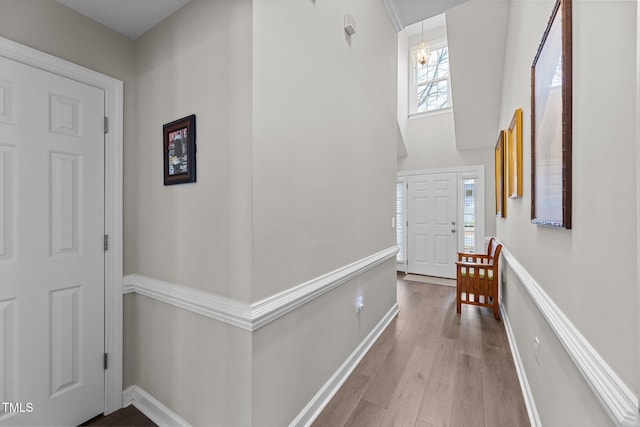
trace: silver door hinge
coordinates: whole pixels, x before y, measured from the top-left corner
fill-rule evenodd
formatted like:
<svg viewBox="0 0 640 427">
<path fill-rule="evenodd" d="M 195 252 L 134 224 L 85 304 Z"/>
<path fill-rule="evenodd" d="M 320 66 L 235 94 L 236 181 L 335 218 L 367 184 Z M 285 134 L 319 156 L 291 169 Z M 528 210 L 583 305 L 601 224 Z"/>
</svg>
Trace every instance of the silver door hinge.
<svg viewBox="0 0 640 427">
<path fill-rule="evenodd" d="M 103 358 L 104 364 L 104 370 L 107 370 L 108 368 L 108 353 L 104 353 L 104 360 Z"/>
<path fill-rule="evenodd" d="M 107 134 L 108 132 L 108 117 L 105 116 L 104 119 L 104 133 Z"/>
<path fill-rule="evenodd" d="M 104 251 L 108 251 L 109 241 L 108 235 L 106 233 L 104 236 Z"/>
</svg>

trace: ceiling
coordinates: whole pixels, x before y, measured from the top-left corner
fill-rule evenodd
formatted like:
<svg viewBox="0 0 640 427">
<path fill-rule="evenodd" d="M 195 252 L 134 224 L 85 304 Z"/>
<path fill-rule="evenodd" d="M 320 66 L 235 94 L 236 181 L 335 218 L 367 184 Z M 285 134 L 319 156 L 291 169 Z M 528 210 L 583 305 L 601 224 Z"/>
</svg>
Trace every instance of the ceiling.
<svg viewBox="0 0 640 427">
<path fill-rule="evenodd" d="M 449 9 L 467 1 L 468 0 L 383 0 L 388 9 L 394 25 L 398 31 L 410 25 L 443 13 Z"/>
<path fill-rule="evenodd" d="M 190 1 L 191 0 L 56 0 L 59 2 L 133 39 L 137 38 Z M 388 10 L 397 31 L 415 23 L 440 14 L 467 0 L 383 0 Z"/>
<path fill-rule="evenodd" d="M 156 25 L 191 0 L 56 0 L 59 2 L 129 37 L 135 39 Z"/>
</svg>

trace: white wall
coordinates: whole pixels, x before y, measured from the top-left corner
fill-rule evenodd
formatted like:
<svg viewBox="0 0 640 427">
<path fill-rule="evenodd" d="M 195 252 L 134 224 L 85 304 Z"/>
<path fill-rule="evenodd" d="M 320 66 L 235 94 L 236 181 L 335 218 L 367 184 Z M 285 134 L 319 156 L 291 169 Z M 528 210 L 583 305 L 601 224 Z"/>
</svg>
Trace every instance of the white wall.
<svg viewBox="0 0 640 427">
<path fill-rule="evenodd" d="M 507 219 L 497 219 L 497 236 L 540 285 L 619 377 L 637 394 L 639 390 L 638 373 L 637 226 L 636 109 L 636 2 L 573 0 L 573 230 L 551 229 L 530 224 L 531 200 L 530 68 L 553 7 L 553 1 L 538 2 L 514 1 L 510 4 L 500 120 L 501 127 L 507 127 L 515 109 L 524 108 L 523 174 L 524 178 L 524 198 L 507 201 Z M 505 305 L 512 322 L 527 374 L 532 380 L 532 389 L 544 425 L 565 425 L 569 416 L 584 417 L 584 425 L 600 425 L 604 410 L 591 399 L 573 399 L 572 394 L 589 395 L 588 387 L 575 375 L 576 369 L 552 334 L 544 330 L 545 321 L 515 279 L 510 275 L 502 293 L 508 296 Z M 545 366 L 538 367 L 533 360 L 533 335 L 542 334 Z M 605 52 L 613 67 L 607 67 L 607 84 L 602 86 L 602 63 L 594 51 Z"/>
<path fill-rule="evenodd" d="M 502 83 L 502 65 L 504 61 L 504 52 L 508 5 L 508 1 L 469 1 L 447 11 L 446 15 L 451 74 L 456 136 L 456 144 L 459 149 L 475 149 L 485 147 L 494 147 L 498 137 L 498 129 L 504 129 L 498 125 L 500 98 Z"/>
<path fill-rule="evenodd" d="M 409 60 L 409 38 L 406 30 L 403 30 L 398 33 L 398 45 L 397 52 L 398 56 L 397 65 L 397 111 L 398 133 L 398 148 L 397 157 L 406 157 L 407 153 L 405 140 L 409 110 L 409 95 L 408 90 L 409 82 L 409 78 L 407 65 Z"/>
<path fill-rule="evenodd" d="M 253 148 L 253 206 L 254 278 L 253 299 L 257 300 L 330 271 L 393 245 L 396 231 L 390 227 L 394 214 L 396 139 L 396 60 L 397 38 L 382 3 L 371 4 L 362 0 L 351 2 L 347 8 L 336 0 L 319 2 L 287 0 L 278 2 L 254 1 Z M 357 22 L 357 33 L 349 38 L 343 30 L 343 14 L 350 12 Z"/>
<path fill-rule="evenodd" d="M 138 197 L 136 273 L 247 303 L 261 300 L 395 245 L 391 222 L 394 212 L 396 140 L 396 35 L 381 3 L 375 7 L 362 0 L 349 6 L 359 26 L 356 35 L 347 38 L 342 27 L 344 9 L 339 2 L 193 1 L 136 41 L 138 171 L 137 182 Z M 188 421 L 198 425 L 284 425 L 291 421 L 395 303 L 395 264 L 388 261 L 365 276 L 349 282 L 253 333 L 196 316 L 137 295 L 127 298 L 128 328 L 126 385 L 137 384 Z M 198 154 L 198 183 L 164 188 L 157 140 L 163 123 L 193 113 L 197 116 Z M 353 307 L 356 290 L 365 294 L 367 312 L 357 316 Z M 169 391 L 193 389 L 200 400 L 190 400 L 185 395 Z"/>
<path fill-rule="evenodd" d="M 249 269 L 251 262 L 251 126 L 252 120 L 251 93 L 252 1 L 209 1 L 195 0 L 136 40 L 137 166 L 136 180 L 138 203 L 135 237 L 137 245 L 133 260 L 136 273 L 246 301 L 250 300 L 251 280 Z M 162 124 L 196 113 L 197 145 L 197 183 L 168 186 L 163 186 L 162 171 L 163 166 L 158 144 L 162 134 Z"/>
<path fill-rule="evenodd" d="M 405 118 L 404 140 L 408 156 L 398 158 L 397 171 L 405 171 L 481 165 L 485 165 L 485 234 L 489 236 L 495 235 L 495 208 L 493 203 L 495 192 L 495 180 L 492 172 L 494 167 L 494 154 L 493 147 L 497 138 L 497 127 L 493 125 L 495 136 L 491 143 L 480 144 L 476 146 L 468 144 L 467 149 L 462 149 L 456 130 L 456 120 L 480 120 L 476 117 L 469 117 L 469 98 L 461 96 L 456 100 L 454 91 L 453 109 L 437 113 L 433 113 Z M 463 5 L 455 8 L 457 12 L 450 18 L 451 12 L 446 12 L 447 27 L 438 27 L 424 32 L 424 40 L 428 42 L 447 36 L 450 32 L 450 20 L 454 21 L 454 28 L 474 28 L 480 24 L 473 21 L 474 14 L 483 13 L 475 8 L 468 8 Z M 450 62 L 453 89 L 462 80 L 469 77 L 466 72 L 453 73 L 453 66 L 467 70 L 475 70 L 477 66 L 473 59 L 459 54 L 456 62 Z M 399 92 L 408 93 L 409 87 L 410 63 L 408 55 L 399 54 L 398 61 L 399 77 L 406 76 L 404 84 L 398 86 Z M 475 42 L 467 37 L 454 36 L 454 47 L 449 40 L 450 56 L 452 48 L 466 53 Z M 489 105 L 488 114 L 498 115 L 499 90 L 489 104 L 495 106 L 492 113 Z M 410 38 L 406 45 L 410 47 L 417 44 L 423 36 L 419 34 Z M 408 105 L 398 107 L 399 115 L 404 111 L 408 112 Z M 493 68 L 500 69 L 497 63 Z M 461 86 L 468 83 L 463 82 Z"/>
<path fill-rule="evenodd" d="M 397 36 L 381 1 L 353 0 L 346 5 L 340 0 L 315 1 L 284 0 L 279 2 L 254 0 L 253 109 L 253 240 L 253 301 L 264 298 L 395 245 L 395 230 L 391 228 L 391 218 L 395 216 L 395 181 L 397 130 L 396 106 L 397 74 Z M 255 332 L 253 343 L 253 426 L 287 426 L 396 302 L 395 260 L 392 259 Z M 343 16 L 351 12 L 357 23 L 357 32 L 350 38 L 343 31 Z M 358 317 L 354 303 L 359 291 L 364 295 L 365 307 Z"/>
<path fill-rule="evenodd" d="M 425 117 L 409 119 L 407 126 L 406 141 L 408 157 L 398 159 L 398 171 L 405 171 L 481 165 L 485 165 L 485 235 L 490 236 L 495 235 L 495 207 L 493 202 L 495 193 L 493 172 L 494 164 L 494 149 L 456 150 L 453 120 L 453 113 L 449 111 L 442 114 L 437 114 Z"/>
<path fill-rule="evenodd" d="M 136 248 L 131 261 L 135 273 L 242 301 L 249 301 L 251 294 L 251 144 L 252 104 L 252 4 L 250 0 L 192 1 L 136 40 L 136 126 L 137 172 L 134 183 L 138 200 L 134 236 Z M 251 333 L 138 295 L 128 295 L 125 299 L 125 386 L 138 385 L 188 422 L 197 425 L 251 425 Z M 163 186 L 162 125 L 190 114 L 196 114 L 197 149 L 197 183 Z"/>
</svg>

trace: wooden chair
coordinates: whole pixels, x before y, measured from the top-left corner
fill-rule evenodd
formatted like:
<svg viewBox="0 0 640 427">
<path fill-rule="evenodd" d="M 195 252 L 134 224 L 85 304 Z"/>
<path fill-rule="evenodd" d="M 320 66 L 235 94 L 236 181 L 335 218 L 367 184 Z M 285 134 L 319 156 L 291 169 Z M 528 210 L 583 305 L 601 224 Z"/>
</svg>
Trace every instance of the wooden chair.
<svg viewBox="0 0 640 427">
<path fill-rule="evenodd" d="M 458 253 L 456 284 L 457 291 L 456 304 L 457 313 L 461 313 L 461 303 L 493 308 L 493 313 L 496 320 L 500 320 L 498 300 L 498 280 L 499 276 L 498 263 L 502 245 L 498 243 L 492 237 L 488 246 L 486 255 L 480 254 L 476 254 Z"/>
</svg>

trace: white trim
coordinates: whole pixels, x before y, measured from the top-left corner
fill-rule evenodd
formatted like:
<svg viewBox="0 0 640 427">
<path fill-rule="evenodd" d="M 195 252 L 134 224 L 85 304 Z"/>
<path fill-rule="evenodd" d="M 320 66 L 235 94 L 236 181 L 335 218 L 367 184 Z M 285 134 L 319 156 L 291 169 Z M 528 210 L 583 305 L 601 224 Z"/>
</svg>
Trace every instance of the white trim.
<svg viewBox="0 0 640 427">
<path fill-rule="evenodd" d="M 398 304 L 396 302 L 375 327 L 338 369 L 290 424 L 289 427 L 310 426 L 330 401 L 371 347 L 399 312 Z"/>
<path fill-rule="evenodd" d="M 397 5 L 396 0 L 383 0 L 383 2 L 396 32 L 400 32 L 404 27 L 400 13 Z"/>
<path fill-rule="evenodd" d="M 122 407 L 122 274 L 123 252 L 122 244 L 123 228 L 122 204 L 123 190 L 122 176 L 123 154 L 123 82 L 105 75 L 42 52 L 0 37 L 0 56 L 10 59 L 104 90 L 105 94 L 105 113 L 110 122 L 110 131 L 105 136 L 105 231 L 109 236 L 109 251 L 105 252 L 105 350 L 109 355 L 109 369 L 105 371 L 105 414 L 110 413 Z"/>
<path fill-rule="evenodd" d="M 503 245 L 502 252 L 503 258 L 520 281 L 560 341 L 609 416 L 616 426 L 627 427 L 637 426 L 639 409 L 638 399 L 607 363 L 602 358 L 529 273 Z"/>
<path fill-rule="evenodd" d="M 464 188 L 464 179 L 476 179 L 475 211 L 476 229 L 476 253 L 484 253 L 487 246 L 484 242 L 485 234 L 485 175 L 484 164 L 473 168 L 466 168 L 458 172 L 458 224 L 457 228 L 458 232 L 458 251 L 462 251 L 464 247 L 464 201 L 465 197 Z"/>
<path fill-rule="evenodd" d="M 488 239 L 484 245 L 481 245 L 481 239 L 484 238 L 486 213 L 485 210 L 485 165 L 466 166 L 420 170 L 410 170 L 397 172 L 397 178 L 403 178 L 407 184 L 410 176 L 430 174 L 453 173 L 457 173 L 457 224 L 459 226 L 464 224 L 463 193 L 464 189 L 461 183 L 462 178 L 477 177 L 478 181 L 478 195 L 477 220 L 478 224 L 477 244 L 479 253 L 483 253 L 488 243 Z M 405 249 L 404 258 L 406 262 L 404 270 L 409 275 L 409 259 L 410 255 L 408 251 L 408 226 L 405 229 Z M 408 189 L 405 190 L 404 205 L 405 221 L 410 220 L 408 210 Z M 459 252 L 462 247 L 462 238 L 458 227 L 458 236 L 456 240 Z M 399 271 L 403 269 L 398 267 Z"/>
<path fill-rule="evenodd" d="M 535 402 L 526 374 L 524 367 L 516 342 L 515 337 L 506 310 L 505 310 L 501 300 L 500 301 L 500 310 L 514 362 L 525 403 L 530 423 L 532 427 L 542 427 L 542 423 L 541 423 Z"/>
<path fill-rule="evenodd" d="M 281 317 L 316 298 L 349 281 L 386 261 L 395 257 L 398 248 L 394 246 L 299 285 L 252 304 L 226 298 L 207 292 L 135 274 L 124 277 L 123 293 L 137 293 L 213 319 L 221 321 L 248 331 L 253 331 Z"/>
<path fill-rule="evenodd" d="M 448 106 L 443 108 L 439 109 L 422 112 L 414 112 L 408 114 L 408 118 L 411 120 L 421 119 L 429 117 L 441 115 L 446 114 L 453 114 L 453 106 Z"/>
<path fill-rule="evenodd" d="M 210 318 L 221 321 L 248 331 L 252 330 L 250 318 L 250 306 L 241 302 L 229 299 L 207 292 L 136 274 L 124 276 L 123 294 L 136 293 L 180 308 Z"/>
<path fill-rule="evenodd" d="M 149 394 L 137 385 L 132 385 L 122 392 L 122 397 L 125 407 L 131 405 L 135 407 L 152 421 L 160 427 L 190 427 L 192 426 L 176 414 L 155 398 Z"/>
</svg>

